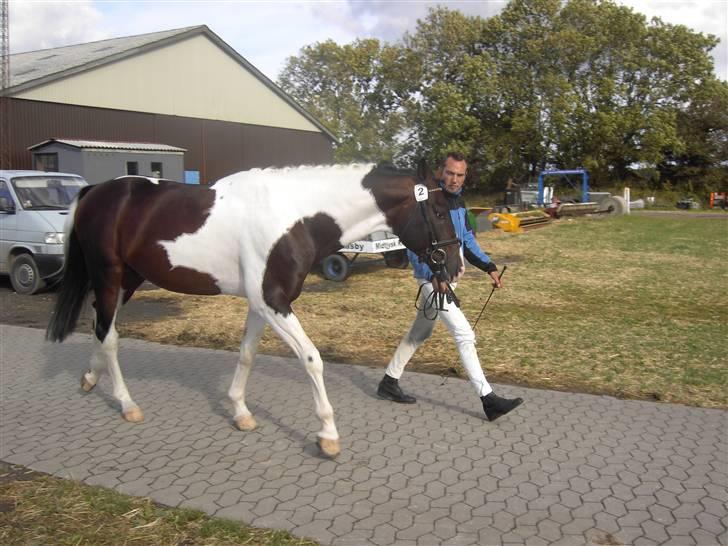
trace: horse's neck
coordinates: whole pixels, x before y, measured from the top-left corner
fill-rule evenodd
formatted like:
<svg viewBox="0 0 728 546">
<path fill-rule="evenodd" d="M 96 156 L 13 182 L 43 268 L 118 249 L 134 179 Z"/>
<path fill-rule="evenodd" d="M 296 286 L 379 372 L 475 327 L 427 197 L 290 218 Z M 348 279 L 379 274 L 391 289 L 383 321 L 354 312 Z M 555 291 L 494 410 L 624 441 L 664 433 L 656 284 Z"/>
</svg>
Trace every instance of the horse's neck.
<svg viewBox="0 0 728 546">
<path fill-rule="evenodd" d="M 362 209 L 357 221 L 352 223 L 350 230 L 346 234 L 346 240 L 342 239 L 342 243 L 346 244 L 364 237 L 374 232 L 383 231 L 397 232 L 397 225 L 401 228 L 403 224 L 409 221 L 402 217 L 407 215 L 408 210 L 407 203 L 411 200 L 411 187 L 409 183 L 410 177 L 375 174 L 363 181 L 366 190 L 367 198 L 362 200 Z"/>
<path fill-rule="evenodd" d="M 319 194 L 321 201 L 322 210 L 327 210 L 335 219 L 342 231 L 340 242 L 345 245 L 364 238 L 373 232 L 391 230 L 387 223 L 385 214 L 380 209 L 372 192 L 362 187 L 359 180 L 338 184 L 334 183 L 330 184 L 326 191 Z"/>
<path fill-rule="evenodd" d="M 393 221 L 395 217 L 402 214 L 409 194 L 391 179 L 387 177 L 384 181 L 375 182 L 370 190 L 365 190 L 364 196 L 358 195 L 348 203 L 351 208 L 347 214 L 343 214 L 340 221 L 343 229 L 342 243 L 346 245 L 354 241 L 362 239 L 375 232 L 384 231 L 395 232 L 395 226 L 388 224 L 388 220 Z"/>
<path fill-rule="evenodd" d="M 353 219 L 349 222 L 343 222 L 342 231 L 341 243 L 345 245 L 357 240 L 361 240 L 372 233 L 379 231 L 391 231 L 391 228 L 387 225 L 385 215 L 374 205 L 373 207 L 362 210 L 362 214 Z"/>
<path fill-rule="evenodd" d="M 308 168 L 273 171 L 249 171 L 235 174 L 217 183 L 217 192 L 230 193 L 247 201 L 250 194 L 258 195 L 254 202 L 255 213 L 262 217 L 261 210 L 271 209 L 271 215 L 275 209 L 281 229 L 288 229 L 302 219 L 324 214 L 333 219 L 341 230 L 340 242 L 344 244 L 361 239 L 374 232 L 392 229 L 387 225 L 386 214 L 377 204 L 377 195 L 388 194 L 387 203 L 397 204 L 396 189 L 391 186 L 393 179 L 373 176 L 371 185 L 363 186 L 363 180 L 372 169 L 372 165 L 362 164 L 328 168 Z M 286 205 L 278 210 L 281 200 L 286 200 Z"/>
</svg>

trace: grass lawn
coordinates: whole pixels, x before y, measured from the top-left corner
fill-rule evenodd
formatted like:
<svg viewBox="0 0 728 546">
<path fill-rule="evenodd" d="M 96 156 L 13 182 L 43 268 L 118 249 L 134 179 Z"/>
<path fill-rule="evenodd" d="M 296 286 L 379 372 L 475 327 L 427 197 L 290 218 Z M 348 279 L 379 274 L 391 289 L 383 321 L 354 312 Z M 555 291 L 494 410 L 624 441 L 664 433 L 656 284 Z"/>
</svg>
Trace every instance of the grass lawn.
<svg viewBox="0 0 728 546">
<path fill-rule="evenodd" d="M 632 216 L 560 220 L 543 228 L 516 235 L 494 230 L 479 234 L 478 240 L 499 266 L 508 265 L 504 288 L 495 293 L 476 331 L 480 358 L 490 381 L 680 403 L 709 408 L 728 408 L 726 342 L 728 335 L 728 220 L 685 216 Z M 384 367 L 414 317 L 413 300 L 417 289 L 409 270 L 388 269 L 361 256 L 353 273 L 345 283 L 330 282 L 313 272 L 293 308 L 326 361 Z M 226 296 L 212 297 L 184 296 L 159 290 L 139 292 L 135 297 L 175 301 L 184 313 L 161 321 L 124 323 L 122 310 L 119 324 L 120 334 L 165 343 L 238 350 L 247 306 L 245 300 Z M 463 374 L 455 347 L 441 324 L 433 337 L 418 352 L 407 369 L 438 374 Z M 474 322 L 491 288 L 482 272 L 470 267 L 458 290 L 465 314 Z M 292 355 L 289 349 L 267 328 L 259 351 L 270 354 Z"/>
</svg>

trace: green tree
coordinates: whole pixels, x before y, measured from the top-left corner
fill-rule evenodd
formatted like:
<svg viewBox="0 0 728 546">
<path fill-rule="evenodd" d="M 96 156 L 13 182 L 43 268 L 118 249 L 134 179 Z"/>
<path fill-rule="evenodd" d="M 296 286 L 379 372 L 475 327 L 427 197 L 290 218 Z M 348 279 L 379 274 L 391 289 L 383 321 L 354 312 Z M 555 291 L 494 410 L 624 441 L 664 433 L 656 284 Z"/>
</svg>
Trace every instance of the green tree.
<svg viewBox="0 0 728 546">
<path fill-rule="evenodd" d="M 680 151 L 668 150 L 658 167 L 662 180 L 670 182 L 674 187 L 689 191 L 703 189 L 706 193 L 712 191 L 725 191 L 728 187 L 728 165 L 725 160 L 728 156 L 728 82 L 711 80 L 696 90 L 687 108 L 680 110 L 677 119 L 678 135 L 684 145 Z"/>
<path fill-rule="evenodd" d="M 411 82 L 418 82 L 419 62 L 407 50 L 397 46 L 385 45 L 374 39 L 365 39 L 341 46 L 330 40 L 302 48 L 299 55 L 289 58 L 278 80 L 280 86 L 333 132 L 340 139 L 334 155 L 337 161 L 367 161 L 392 160 L 400 146 L 401 135 L 406 129 L 407 105 L 416 89 Z"/>
<path fill-rule="evenodd" d="M 485 22 L 482 18 L 470 16 L 444 8 L 431 9 L 426 19 L 418 20 L 415 32 L 404 36 L 402 45 L 419 60 L 421 68 L 421 79 L 417 94 L 409 103 L 411 128 L 407 142 L 401 153 L 401 160 L 411 164 L 419 157 L 426 157 L 432 162 L 439 161 L 447 151 L 459 151 L 471 158 L 471 176 L 474 171 L 477 178 L 482 178 L 488 163 L 488 151 L 484 141 L 489 135 L 483 122 L 494 109 L 490 103 L 495 87 L 495 68 L 488 54 L 480 54 L 479 39 Z"/>
<path fill-rule="evenodd" d="M 335 155 L 340 161 L 393 159 L 412 164 L 422 155 L 436 160 L 447 150 L 459 150 L 470 157 L 475 182 L 488 189 L 501 188 L 508 177 L 524 182 L 546 168 L 587 167 L 596 186 L 620 183 L 647 169 L 654 182 L 713 184 L 726 173 L 726 85 L 713 76 L 710 52 L 719 40 L 680 26 L 652 20 L 611 0 L 512 0 L 499 14 L 486 20 L 441 7 L 433 9 L 397 44 L 382 44 L 375 40 L 359 40 L 343 47 L 331 41 L 304 47 L 298 56 L 290 58 L 279 80 L 281 86 L 335 132 L 341 141 Z"/>
<path fill-rule="evenodd" d="M 648 24 L 644 17 L 630 9 L 607 0 L 571 0 L 565 3 L 555 0 L 513 0 L 500 15 L 489 20 L 483 35 L 484 49 L 492 54 L 497 67 L 501 110 L 499 120 L 502 129 L 511 134 L 511 145 L 520 151 L 520 167 L 532 174 L 546 167 L 588 167 L 596 182 L 611 183 L 625 179 L 635 165 L 655 167 L 663 158 L 666 150 L 680 150 L 685 146 L 678 133 L 677 116 L 690 102 L 697 88 L 704 82 L 714 79 L 709 51 L 717 43 L 714 38 L 693 32 L 683 26 L 666 25 L 657 18 Z"/>
</svg>

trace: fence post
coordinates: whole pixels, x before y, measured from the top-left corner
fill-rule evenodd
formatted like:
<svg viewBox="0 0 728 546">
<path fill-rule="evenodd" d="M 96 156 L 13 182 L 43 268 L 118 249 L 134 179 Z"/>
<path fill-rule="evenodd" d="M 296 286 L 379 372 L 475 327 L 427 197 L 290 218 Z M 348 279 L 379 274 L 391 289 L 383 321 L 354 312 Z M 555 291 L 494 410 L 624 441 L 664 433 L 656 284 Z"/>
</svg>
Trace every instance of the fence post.
<svg viewBox="0 0 728 546">
<path fill-rule="evenodd" d="M 630 202 L 631 197 L 630 196 L 630 188 L 625 186 L 623 196 L 626 203 L 626 214 L 630 214 L 631 213 Z"/>
</svg>

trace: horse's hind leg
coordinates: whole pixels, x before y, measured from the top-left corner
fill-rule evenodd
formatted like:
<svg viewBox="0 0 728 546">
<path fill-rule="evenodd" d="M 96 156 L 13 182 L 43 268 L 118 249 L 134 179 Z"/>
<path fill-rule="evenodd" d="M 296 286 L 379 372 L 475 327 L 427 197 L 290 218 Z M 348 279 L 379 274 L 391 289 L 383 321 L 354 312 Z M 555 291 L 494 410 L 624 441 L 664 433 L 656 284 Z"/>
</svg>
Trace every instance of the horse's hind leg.
<svg viewBox="0 0 728 546">
<path fill-rule="evenodd" d="M 312 384 L 316 413 L 322 423 L 322 428 L 318 435 L 319 446 L 324 455 L 334 458 L 340 451 L 339 436 L 335 425 L 333 409 L 328 399 L 323 380 L 323 362 L 317 349 L 304 331 L 295 315 L 291 313 L 286 316 L 270 311 L 264 317 L 276 332 L 294 351 L 303 364 L 310 377 Z"/>
<path fill-rule="evenodd" d="M 81 387 L 84 391 L 89 392 L 96 386 L 105 369 L 106 365 L 104 359 L 98 357 L 98 347 L 95 347 L 91 357 L 89 370 L 82 375 L 81 380 Z M 94 317 L 92 323 L 95 327 L 96 317 L 95 309 L 93 313 Z"/>
<path fill-rule="evenodd" d="M 113 395 L 120 402 L 123 416 L 129 422 L 140 422 L 144 419 L 142 411 L 132 399 L 125 384 L 118 361 L 118 334 L 115 328 L 115 319 L 123 298 L 120 287 L 121 281 L 121 274 L 96 275 L 93 282 L 96 299 L 95 304 L 96 317 L 94 330 L 97 341 L 95 349 L 91 359 L 91 370 L 84 376 L 86 380 L 89 374 L 97 374 L 88 379 L 98 379 L 98 374 L 105 364 L 112 381 Z"/>
<path fill-rule="evenodd" d="M 103 355 L 98 337 L 95 340 L 95 344 L 90 361 L 90 369 L 81 376 L 81 387 L 84 391 L 89 392 L 96 386 L 99 380 L 108 367 L 107 362 Z M 91 315 L 92 329 L 96 335 L 96 325 L 98 321 L 98 314 L 96 309 L 97 303 L 94 301 L 92 305 Z"/>
<path fill-rule="evenodd" d="M 81 386 L 84 391 L 89 392 L 95 387 L 104 371 L 107 367 L 106 359 L 100 357 L 98 349 L 92 356 L 89 370 L 81 377 Z M 122 280 L 123 298 L 122 305 L 126 303 L 131 297 L 136 289 L 144 282 L 145 279 L 129 268 L 125 268 Z M 94 303 L 92 322 L 94 330 L 98 319 L 96 309 L 96 303 Z M 115 316 L 113 321 L 115 324 Z"/>
<path fill-rule="evenodd" d="M 231 386 L 229 390 L 229 396 L 233 403 L 235 411 L 234 421 L 240 430 L 247 431 L 255 430 L 257 424 L 245 403 L 245 390 L 247 381 L 257 349 L 265 324 L 261 316 L 249 308 L 245 326 L 243 338 L 241 343 L 239 359 Z"/>
</svg>

